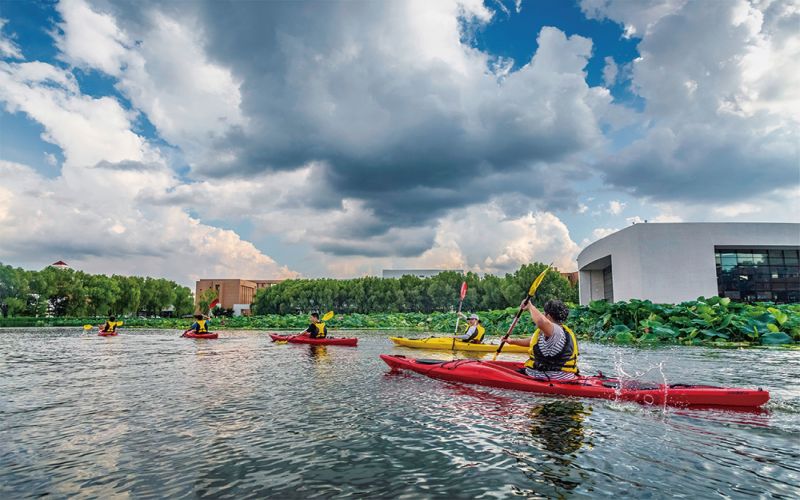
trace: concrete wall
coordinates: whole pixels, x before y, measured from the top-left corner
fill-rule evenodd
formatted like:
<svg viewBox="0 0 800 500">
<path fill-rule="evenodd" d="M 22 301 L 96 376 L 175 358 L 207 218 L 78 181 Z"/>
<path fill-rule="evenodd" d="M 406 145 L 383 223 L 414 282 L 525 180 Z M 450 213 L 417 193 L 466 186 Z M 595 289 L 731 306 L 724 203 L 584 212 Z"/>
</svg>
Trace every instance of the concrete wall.
<svg viewBox="0 0 800 500">
<path fill-rule="evenodd" d="M 715 262 L 715 247 L 760 248 L 800 248 L 800 224 L 780 223 L 641 223 L 623 229 L 589 245 L 578 255 L 578 265 L 581 276 L 580 301 L 584 304 L 597 297 L 595 288 L 597 263 L 607 256 L 611 256 L 614 293 L 614 300 L 647 299 L 657 302 L 673 303 L 717 295 L 717 282 Z M 584 286 L 585 279 L 591 280 Z M 602 283 L 602 271 L 599 278 Z"/>
</svg>

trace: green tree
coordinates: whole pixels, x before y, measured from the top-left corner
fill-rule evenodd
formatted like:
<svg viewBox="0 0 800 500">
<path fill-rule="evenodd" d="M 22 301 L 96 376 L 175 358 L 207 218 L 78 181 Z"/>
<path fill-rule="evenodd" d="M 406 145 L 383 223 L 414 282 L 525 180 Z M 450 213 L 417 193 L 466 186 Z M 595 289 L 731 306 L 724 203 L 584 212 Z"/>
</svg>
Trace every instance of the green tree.
<svg viewBox="0 0 800 500">
<path fill-rule="evenodd" d="M 217 298 L 217 294 L 216 290 L 208 288 L 210 289 L 205 290 L 198 295 L 197 300 L 198 307 L 200 312 L 204 314 L 207 314 L 210 308 L 210 304 Z"/>
</svg>

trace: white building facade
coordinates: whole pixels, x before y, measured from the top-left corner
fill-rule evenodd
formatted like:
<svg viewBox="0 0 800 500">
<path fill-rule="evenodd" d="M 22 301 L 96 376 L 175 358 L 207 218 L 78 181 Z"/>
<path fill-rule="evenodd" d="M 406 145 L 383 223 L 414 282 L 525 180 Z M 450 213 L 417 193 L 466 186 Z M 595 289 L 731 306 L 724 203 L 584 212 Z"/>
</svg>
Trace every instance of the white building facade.
<svg viewBox="0 0 800 500">
<path fill-rule="evenodd" d="M 678 303 L 699 297 L 724 296 L 741 301 L 768 300 L 778 302 L 800 302 L 800 224 L 788 223 L 638 223 L 605 237 L 587 246 L 578 256 L 580 304 L 603 299 L 611 302 L 634 299 L 647 299 L 659 303 Z"/>
</svg>

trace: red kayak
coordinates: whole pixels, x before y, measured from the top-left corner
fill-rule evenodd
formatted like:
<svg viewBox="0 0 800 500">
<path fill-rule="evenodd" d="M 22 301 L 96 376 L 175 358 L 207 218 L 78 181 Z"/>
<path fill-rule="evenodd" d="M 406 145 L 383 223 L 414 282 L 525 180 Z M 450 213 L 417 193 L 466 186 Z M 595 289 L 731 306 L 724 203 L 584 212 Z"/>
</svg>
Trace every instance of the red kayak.
<svg viewBox="0 0 800 500">
<path fill-rule="evenodd" d="M 539 393 L 637 402 L 646 405 L 666 405 L 680 407 L 741 407 L 753 408 L 765 404 L 769 399 L 769 392 L 761 389 L 726 388 L 700 385 L 674 384 L 668 385 L 635 381 L 623 381 L 603 376 L 582 376 L 575 380 L 559 382 L 532 378 L 519 372 L 523 366 L 522 362 L 488 361 L 465 359 L 450 361 L 415 359 L 397 355 L 379 355 L 393 371 L 408 370 L 442 380 Z"/>
<path fill-rule="evenodd" d="M 116 336 L 119 334 L 116 332 L 110 332 L 102 331 L 103 330 L 99 331 L 98 335 L 101 336 L 107 337 L 108 336 Z"/>
<path fill-rule="evenodd" d="M 199 339 L 218 339 L 218 333 L 208 332 L 210 333 L 196 333 L 191 332 L 187 333 L 183 333 L 182 337 Z"/>
<path fill-rule="evenodd" d="M 305 344 L 326 345 L 357 346 L 358 338 L 335 338 L 331 337 L 317 338 L 312 338 L 308 336 L 296 335 L 289 335 L 269 334 L 273 341 L 285 341 L 291 343 Z"/>
</svg>

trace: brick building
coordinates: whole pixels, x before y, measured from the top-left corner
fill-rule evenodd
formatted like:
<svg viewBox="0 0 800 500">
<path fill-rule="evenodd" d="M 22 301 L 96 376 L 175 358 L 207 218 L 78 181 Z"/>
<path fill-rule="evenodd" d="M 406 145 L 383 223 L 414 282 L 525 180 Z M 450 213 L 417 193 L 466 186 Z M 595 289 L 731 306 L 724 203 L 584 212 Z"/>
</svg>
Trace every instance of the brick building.
<svg viewBox="0 0 800 500">
<path fill-rule="evenodd" d="M 205 290 L 212 289 L 216 291 L 219 302 L 219 306 L 224 309 L 233 309 L 235 315 L 250 315 L 250 306 L 254 299 L 257 290 L 270 287 L 283 281 L 284 280 L 261 280 L 231 279 L 202 279 L 196 282 L 195 301 Z"/>
</svg>

